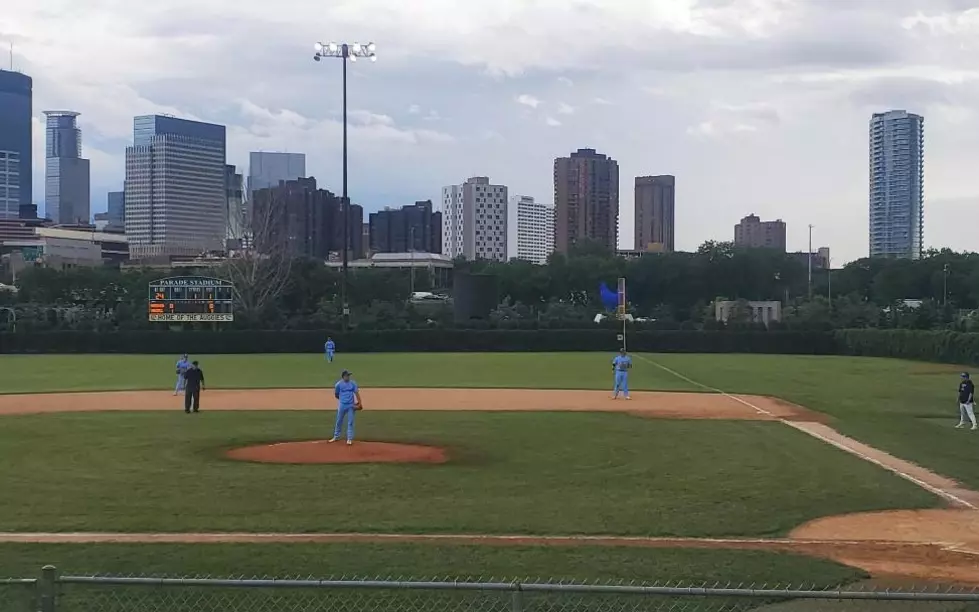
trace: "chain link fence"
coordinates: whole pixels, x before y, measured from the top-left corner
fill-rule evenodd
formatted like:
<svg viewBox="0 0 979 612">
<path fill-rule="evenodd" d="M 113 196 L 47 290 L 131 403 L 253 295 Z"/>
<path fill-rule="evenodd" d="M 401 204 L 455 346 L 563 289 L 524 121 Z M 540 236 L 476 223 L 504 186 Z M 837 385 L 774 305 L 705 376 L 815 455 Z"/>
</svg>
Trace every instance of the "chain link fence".
<svg viewBox="0 0 979 612">
<path fill-rule="evenodd" d="M 825 610 L 844 612 L 979 612 L 979 590 L 962 588 L 891 590 L 852 586 L 835 590 L 737 585 L 698 586 L 594 583 L 563 583 L 534 580 L 413 580 L 400 578 L 370 579 L 344 578 L 324 580 L 310 579 L 244 579 L 59 576 L 53 567 L 45 567 L 39 580 L 0 580 L 0 612 L 437 612 L 732 612 L 751 609 L 763 612 L 816 612 Z"/>
</svg>

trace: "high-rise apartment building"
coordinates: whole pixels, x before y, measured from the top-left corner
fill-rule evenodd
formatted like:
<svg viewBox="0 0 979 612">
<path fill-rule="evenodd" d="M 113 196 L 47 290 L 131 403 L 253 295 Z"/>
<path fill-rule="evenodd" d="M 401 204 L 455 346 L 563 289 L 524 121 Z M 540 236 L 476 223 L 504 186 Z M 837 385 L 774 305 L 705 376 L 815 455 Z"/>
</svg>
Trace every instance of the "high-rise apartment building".
<svg viewBox="0 0 979 612">
<path fill-rule="evenodd" d="M 32 191 L 32 78 L 20 73 L 0 69 L 0 219 L 36 218 L 36 209 L 33 204 Z"/>
<path fill-rule="evenodd" d="M 267 252 L 277 248 L 284 248 L 293 257 L 306 257 L 323 260 L 341 258 L 343 249 L 343 215 L 340 197 L 327 190 L 318 188 L 315 178 L 310 177 L 287 181 L 282 181 L 276 187 L 258 189 L 252 194 L 254 246 L 260 251 Z M 351 258 L 356 259 L 362 255 L 362 242 L 363 208 L 352 204 L 349 211 L 350 221 L 348 238 Z"/>
<path fill-rule="evenodd" d="M 594 149 L 579 149 L 568 157 L 557 158 L 554 162 L 554 200 L 556 212 L 555 231 L 555 248 L 558 252 L 567 253 L 569 248 L 581 240 L 592 240 L 613 252 L 617 250 L 619 201 L 619 170 L 617 162 L 606 155 L 597 153 Z"/>
<path fill-rule="evenodd" d="M 768 248 L 775 249 L 785 252 L 786 248 L 786 225 L 782 220 L 768 221 L 763 221 L 756 215 L 751 214 L 745 217 L 735 226 L 734 239 L 735 246 L 746 248 Z"/>
<path fill-rule="evenodd" d="M 386 209 L 369 215 L 370 239 L 370 252 L 375 253 L 394 253 L 417 252 L 442 253 L 442 213 L 433 210 L 431 199 L 396 209 Z"/>
<path fill-rule="evenodd" d="M 554 250 L 554 206 L 536 202 L 533 197 L 516 195 L 510 198 L 508 209 L 508 258 L 525 260 L 537 264 L 545 264 L 548 258 Z"/>
<path fill-rule="evenodd" d="M 126 149 L 125 210 L 125 225 L 133 259 L 160 255 L 191 254 L 224 249 L 227 223 L 226 157 L 226 130 L 224 126 L 157 115 L 135 117 L 134 123 L 134 144 Z"/>
<path fill-rule="evenodd" d="M 77 124 L 79 113 L 71 111 L 45 111 L 46 121 L 45 192 L 45 216 L 57 224 L 65 225 L 89 223 L 91 214 L 90 189 L 90 165 L 89 160 L 82 158 L 82 136 Z"/>
<path fill-rule="evenodd" d="M 305 154 L 299 153 L 265 152 L 250 152 L 249 157 L 249 166 L 246 186 L 248 195 L 258 189 L 276 187 L 283 181 L 293 181 L 300 178 L 306 177 L 306 161 Z"/>
<path fill-rule="evenodd" d="M 507 261 L 507 215 L 508 187 L 490 184 L 488 177 L 471 177 L 462 184 L 444 187 L 442 195 L 442 253 L 451 257 L 463 257 L 467 259 L 486 259 Z"/>
<path fill-rule="evenodd" d="M 670 175 L 636 177 L 634 191 L 635 222 L 634 227 L 635 236 L 634 247 L 635 251 L 660 252 L 673 252 L 675 248 L 675 177 Z"/>
<path fill-rule="evenodd" d="M 923 246 L 923 200 L 924 166 L 923 117 L 903 110 L 895 110 L 872 115 L 869 128 L 869 253 L 871 257 L 883 257 L 917 259 L 921 257 Z"/>
</svg>

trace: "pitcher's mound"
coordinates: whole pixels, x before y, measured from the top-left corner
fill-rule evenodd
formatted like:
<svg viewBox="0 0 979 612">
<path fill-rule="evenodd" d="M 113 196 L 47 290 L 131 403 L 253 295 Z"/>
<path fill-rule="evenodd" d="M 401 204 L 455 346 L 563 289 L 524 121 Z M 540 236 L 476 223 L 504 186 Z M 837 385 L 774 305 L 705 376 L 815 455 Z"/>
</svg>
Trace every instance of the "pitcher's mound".
<svg viewBox="0 0 979 612">
<path fill-rule="evenodd" d="M 379 442 L 355 442 L 351 446 L 342 440 L 332 443 L 322 440 L 314 441 L 292 442 L 246 447 L 232 450 L 227 453 L 228 458 L 244 461 L 285 464 L 332 464 L 355 463 L 443 463 L 449 460 L 444 449 L 426 446 Z"/>
</svg>

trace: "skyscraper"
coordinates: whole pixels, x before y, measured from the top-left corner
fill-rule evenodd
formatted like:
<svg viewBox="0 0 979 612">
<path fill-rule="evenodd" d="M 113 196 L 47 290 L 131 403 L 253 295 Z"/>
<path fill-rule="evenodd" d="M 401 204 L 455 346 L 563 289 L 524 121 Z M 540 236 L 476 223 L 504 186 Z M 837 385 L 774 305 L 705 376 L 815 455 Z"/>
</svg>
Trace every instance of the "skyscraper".
<svg viewBox="0 0 979 612">
<path fill-rule="evenodd" d="M 236 165 L 225 165 L 225 181 L 227 204 L 227 217 L 226 240 L 235 241 L 234 245 L 240 247 L 245 240 L 245 220 L 244 197 L 243 175 L 237 172 Z"/>
<path fill-rule="evenodd" d="M 132 258 L 140 258 L 157 255 L 198 254 L 204 251 L 223 249 L 227 222 L 226 163 L 226 130 L 224 126 L 157 115 L 135 117 L 134 123 L 134 145 L 126 149 L 125 222 Z"/>
<path fill-rule="evenodd" d="M 525 260 L 537 264 L 544 264 L 554 249 L 554 206 L 536 202 L 533 197 L 515 195 L 510 200 L 508 208 L 508 258 Z"/>
<path fill-rule="evenodd" d="M 735 246 L 747 248 L 769 248 L 776 249 L 782 252 L 786 252 L 786 225 L 783 220 L 763 221 L 756 215 L 751 214 L 745 217 L 735 226 L 734 241 Z"/>
<path fill-rule="evenodd" d="M 20 73 L 0 69 L 0 219 L 32 218 L 36 216 L 36 210 L 33 206 L 32 187 L 32 78 Z"/>
<path fill-rule="evenodd" d="M 924 168 L 923 117 L 903 110 L 895 110 L 872 115 L 869 128 L 869 253 L 871 257 L 884 257 L 917 259 L 921 257 L 923 241 L 923 192 Z"/>
<path fill-rule="evenodd" d="M 558 252 L 567 253 L 570 247 L 582 239 L 592 240 L 612 251 L 617 250 L 619 199 L 619 171 L 617 162 L 606 155 L 597 153 L 594 149 L 579 149 L 568 157 L 558 158 L 554 160 L 554 201 L 556 210 L 555 233 L 555 248 Z"/>
<path fill-rule="evenodd" d="M 249 195 L 258 189 L 277 187 L 281 181 L 293 181 L 297 179 L 306 177 L 305 154 L 297 153 L 263 152 L 250 152 L 249 157 L 249 163 L 248 176 L 246 188 Z"/>
<path fill-rule="evenodd" d="M 76 124 L 79 113 L 71 111 L 44 111 L 46 118 L 45 214 L 56 224 L 86 224 L 90 222 L 90 166 L 89 160 L 81 158 L 82 144 L 81 131 Z"/>
<path fill-rule="evenodd" d="M 462 184 L 443 187 L 442 200 L 442 253 L 451 257 L 463 257 L 467 259 L 487 259 L 507 261 L 507 213 L 508 191 L 507 186 L 490 184 L 488 177 L 472 177 Z"/>
<path fill-rule="evenodd" d="M 635 177 L 634 197 L 635 217 L 634 230 L 635 234 L 634 249 L 638 251 L 673 252 L 675 248 L 675 177 L 671 175 Z"/>
<path fill-rule="evenodd" d="M 396 209 L 386 209 L 369 215 L 370 239 L 370 252 L 375 253 L 394 253 L 417 252 L 440 253 L 442 248 L 441 239 L 442 213 L 433 211 L 433 205 L 430 199 Z"/>
<path fill-rule="evenodd" d="M 121 191 L 117 192 L 109 192 L 107 195 L 107 217 L 109 225 L 114 228 L 124 229 L 125 225 L 125 214 L 124 210 L 125 202 L 125 193 Z"/>
</svg>

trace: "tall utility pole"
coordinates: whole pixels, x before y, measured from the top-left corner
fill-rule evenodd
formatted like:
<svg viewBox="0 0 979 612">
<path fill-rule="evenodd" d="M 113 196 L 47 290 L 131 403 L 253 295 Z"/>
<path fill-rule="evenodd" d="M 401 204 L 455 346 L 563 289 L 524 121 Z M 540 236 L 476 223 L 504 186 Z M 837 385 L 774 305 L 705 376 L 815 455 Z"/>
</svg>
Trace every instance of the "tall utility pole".
<svg viewBox="0 0 979 612">
<path fill-rule="evenodd" d="M 949 272 L 949 264 L 945 263 L 943 267 L 943 307 L 947 307 L 948 302 L 947 300 L 948 296 L 947 283 Z"/>
<path fill-rule="evenodd" d="M 409 227 L 409 242 L 408 247 L 410 255 L 410 292 L 413 297 L 415 290 L 415 277 L 414 254 L 415 251 L 414 246 L 414 227 Z"/>
<path fill-rule="evenodd" d="M 366 58 L 373 62 L 377 60 L 375 43 L 371 42 L 365 45 L 356 42 L 351 44 L 330 42 L 326 44 L 318 42 L 314 45 L 315 53 L 313 59 L 318 62 L 325 58 L 336 58 L 341 60 L 342 66 L 342 200 L 341 198 L 343 232 L 342 245 L 343 250 L 342 261 L 341 298 L 343 313 L 344 328 L 348 327 L 350 313 L 347 294 L 350 233 L 348 182 L 348 148 L 347 91 L 347 66 L 348 60 L 354 62 L 361 58 Z"/>
<path fill-rule="evenodd" d="M 812 254 L 813 256 L 812 247 L 812 235 L 813 223 L 808 225 L 809 230 L 808 253 L 808 298 L 811 302 L 812 296 Z"/>
<path fill-rule="evenodd" d="M 829 310 L 831 314 L 832 312 L 833 305 L 832 300 L 832 270 L 831 259 L 827 258 L 826 262 L 827 272 L 828 294 Z"/>
</svg>

